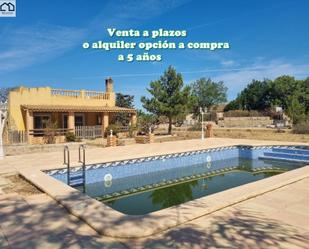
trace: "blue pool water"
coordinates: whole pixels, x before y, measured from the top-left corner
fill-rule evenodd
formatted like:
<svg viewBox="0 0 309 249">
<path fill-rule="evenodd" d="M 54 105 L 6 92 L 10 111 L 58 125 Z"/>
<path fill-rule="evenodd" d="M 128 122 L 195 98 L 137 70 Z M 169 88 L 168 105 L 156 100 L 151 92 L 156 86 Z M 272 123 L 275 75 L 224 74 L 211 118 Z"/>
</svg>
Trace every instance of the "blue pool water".
<svg viewBox="0 0 309 249">
<path fill-rule="evenodd" d="M 219 148 L 166 155 L 91 165 L 87 165 L 85 190 L 86 194 L 103 202 L 121 212 L 128 214 L 144 214 L 179 204 L 241 185 L 268 177 L 309 164 L 309 147 L 291 147 L 275 146 L 261 147 L 233 146 Z M 47 171 L 46 173 L 66 183 L 67 179 L 66 169 Z M 78 174 L 81 169 L 77 168 L 74 174 Z"/>
</svg>

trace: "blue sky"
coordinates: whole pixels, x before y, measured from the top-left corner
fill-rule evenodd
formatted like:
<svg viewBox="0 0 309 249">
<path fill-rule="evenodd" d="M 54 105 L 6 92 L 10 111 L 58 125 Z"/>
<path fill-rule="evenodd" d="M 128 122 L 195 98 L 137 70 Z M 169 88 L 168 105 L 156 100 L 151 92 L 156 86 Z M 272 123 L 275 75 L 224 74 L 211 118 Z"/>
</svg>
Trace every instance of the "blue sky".
<svg viewBox="0 0 309 249">
<path fill-rule="evenodd" d="M 209 77 L 215 80 L 223 80 L 228 88 L 228 99 L 233 99 L 241 89 L 253 79 L 274 78 L 283 74 L 289 74 L 301 79 L 309 76 L 309 0 L 261 0 L 257 1 L 239 0 L 204 1 L 148 0 L 138 1 L 62 0 L 17 0 L 17 18 L 0 18 L 0 86 L 5 87 L 22 85 L 31 87 L 48 85 L 57 88 L 104 90 L 104 80 L 108 75 L 114 78 L 116 91 L 136 95 L 136 107 L 140 107 L 139 98 L 146 93 L 146 88 L 151 80 L 157 79 L 168 66 L 172 65 L 183 74 L 186 85 L 201 77 Z M 228 41 L 232 47 L 228 50 L 216 51 L 184 50 L 152 52 L 162 54 L 164 60 L 155 63 L 145 62 L 117 62 L 117 52 L 105 52 L 82 49 L 82 42 L 87 41 L 108 40 L 106 27 L 121 29 L 129 29 L 150 30 L 158 28 L 187 30 L 187 40 L 199 42 L 206 41 Z"/>
</svg>

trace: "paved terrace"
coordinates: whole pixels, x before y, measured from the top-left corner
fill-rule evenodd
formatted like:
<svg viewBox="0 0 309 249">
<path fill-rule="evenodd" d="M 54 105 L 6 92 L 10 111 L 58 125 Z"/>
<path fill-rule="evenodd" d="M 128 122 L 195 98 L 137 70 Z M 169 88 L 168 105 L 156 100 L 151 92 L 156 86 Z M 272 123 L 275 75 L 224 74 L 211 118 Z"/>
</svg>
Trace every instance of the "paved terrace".
<svg viewBox="0 0 309 249">
<path fill-rule="evenodd" d="M 204 140 L 196 139 L 170 142 L 147 144 L 136 144 L 124 146 L 100 148 L 96 147 L 88 147 L 86 150 L 86 164 L 99 163 L 111 161 L 115 161 L 133 158 L 174 153 L 226 146 L 239 145 L 309 145 L 308 143 L 298 143 L 292 142 L 272 141 L 254 140 L 242 139 L 217 138 L 208 138 Z M 17 172 L 22 169 L 28 168 L 43 169 L 63 168 L 63 154 L 62 150 L 57 152 L 27 154 L 15 156 L 9 156 L 0 161 L 0 173 Z M 78 165 L 78 150 L 76 149 L 70 151 L 71 163 L 73 165 Z"/>
<path fill-rule="evenodd" d="M 249 199 L 196 219 L 153 236 L 140 239 L 117 239 L 99 235 L 90 227 L 69 213 L 48 196 L 43 194 L 26 197 L 15 194 L 0 194 L 0 248 L 151 248 L 309 248 L 309 214 L 308 210 L 309 202 L 309 177 L 253 198 Z M 215 138 L 203 141 L 199 140 L 168 142 L 160 144 L 140 145 L 132 145 L 124 147 L 110 148 L 88 148 L 87 153 L 87 163 L 101 162 L 147 156 L 157 154 L 163 154 L 222 146 L 227 146 L 240 144 L 255 145 L 296 144 L 292 143 L 231 139 L 221 139 Z M 29 168 L 43 169 L 61 167 L 62 161 L 62 151 L 43 154 L 32 154 L 7 158 L 0 162 L 0 173 L 10 173 Z M 72 161 L 77 161 L 77 151 L 71 151 Z"/>
</svg>

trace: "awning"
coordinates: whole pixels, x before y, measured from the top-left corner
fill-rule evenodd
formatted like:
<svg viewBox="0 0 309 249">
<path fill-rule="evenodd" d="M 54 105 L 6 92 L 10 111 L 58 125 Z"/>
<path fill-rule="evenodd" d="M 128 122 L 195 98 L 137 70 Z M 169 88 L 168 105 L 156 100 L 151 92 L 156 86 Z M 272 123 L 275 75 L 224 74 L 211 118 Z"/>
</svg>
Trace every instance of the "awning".
<svg viewBox="0 0 309 249">
<path fill-rule="evenodd" d="M 24 110 L 27 110 L 35 112 L 98 112 L 119 113 L 136 113 L 135 109 L 120 107 L 116 106 L 112 107 L 106 106 L 82 106 L 62 105 L 23 105 L 20 107 Z"/>
</svg>

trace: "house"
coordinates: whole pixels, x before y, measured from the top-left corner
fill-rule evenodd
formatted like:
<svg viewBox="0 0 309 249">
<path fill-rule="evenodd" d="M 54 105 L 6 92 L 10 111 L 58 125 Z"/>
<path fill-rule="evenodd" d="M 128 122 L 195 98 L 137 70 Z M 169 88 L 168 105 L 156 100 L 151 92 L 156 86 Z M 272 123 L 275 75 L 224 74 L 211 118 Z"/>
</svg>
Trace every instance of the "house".
<svg viewBox="0 0 309 249">
<path fill-rule="evenodd" d="M 76 133 L 84 127 L 96 129 L 100 136 L 104 133 L 109 124 L 114 122 L 115 113 L 127 113 L 130 117 L 130 125 L 136 125 L 136 110 L 127 108 L 119 107 L 115 106 L 115 93 L 113 89 L 113 79 L 107 78 L 105 83 L 106 91 L 102 92 L 83 90 L 75 90 L 53 89 L 49 87 L 30 88 L 20 87 L 13 90 L 9 93 L 8 102 L 8 130 L 13 131 L 20 131 L 25 133 L 27 137 L 27 142 L 31 144 L 44 143 L 44 135 L 46 135 L 46 129 L 50 132 L 56 132 L 58 142 L 63 142 L 65 134 L 69 132 Z"/>
<path fill-rule="evenodd" d="M 0 7 L 0 11 L 4 11 L 2 12 L 9 11 L 15 11 L 15 5 L 11 3 L 7 3 L 5 2 L 1 4 Z"/>
<path fill-rule="evenodd" d="M 210 119 L 213 121 L 219 122 L 218 121 L 223 119 L 224 117 L 224 109 L 226 105 L 225 103 L 221 103 L 223 104 L 218 104 L 211 107 L 209 111 L 210 115 Z"/>
<path fill-rule="evenodd" d="M 226 104 L 219 104 L 217 105 L 211 106 L 207 111 L 204 116 L 204 121 L 212 121 L 217 122 L 218 120 L 222 120 L 224 115 L 224 106 L 225 108 Z M 196 125 L 199 121 L 200 116 L 198 117 L 196 117 L 191 113 L 187 115 L 186 116 L 184 123 L 187 125 Z"/>
</svg>

